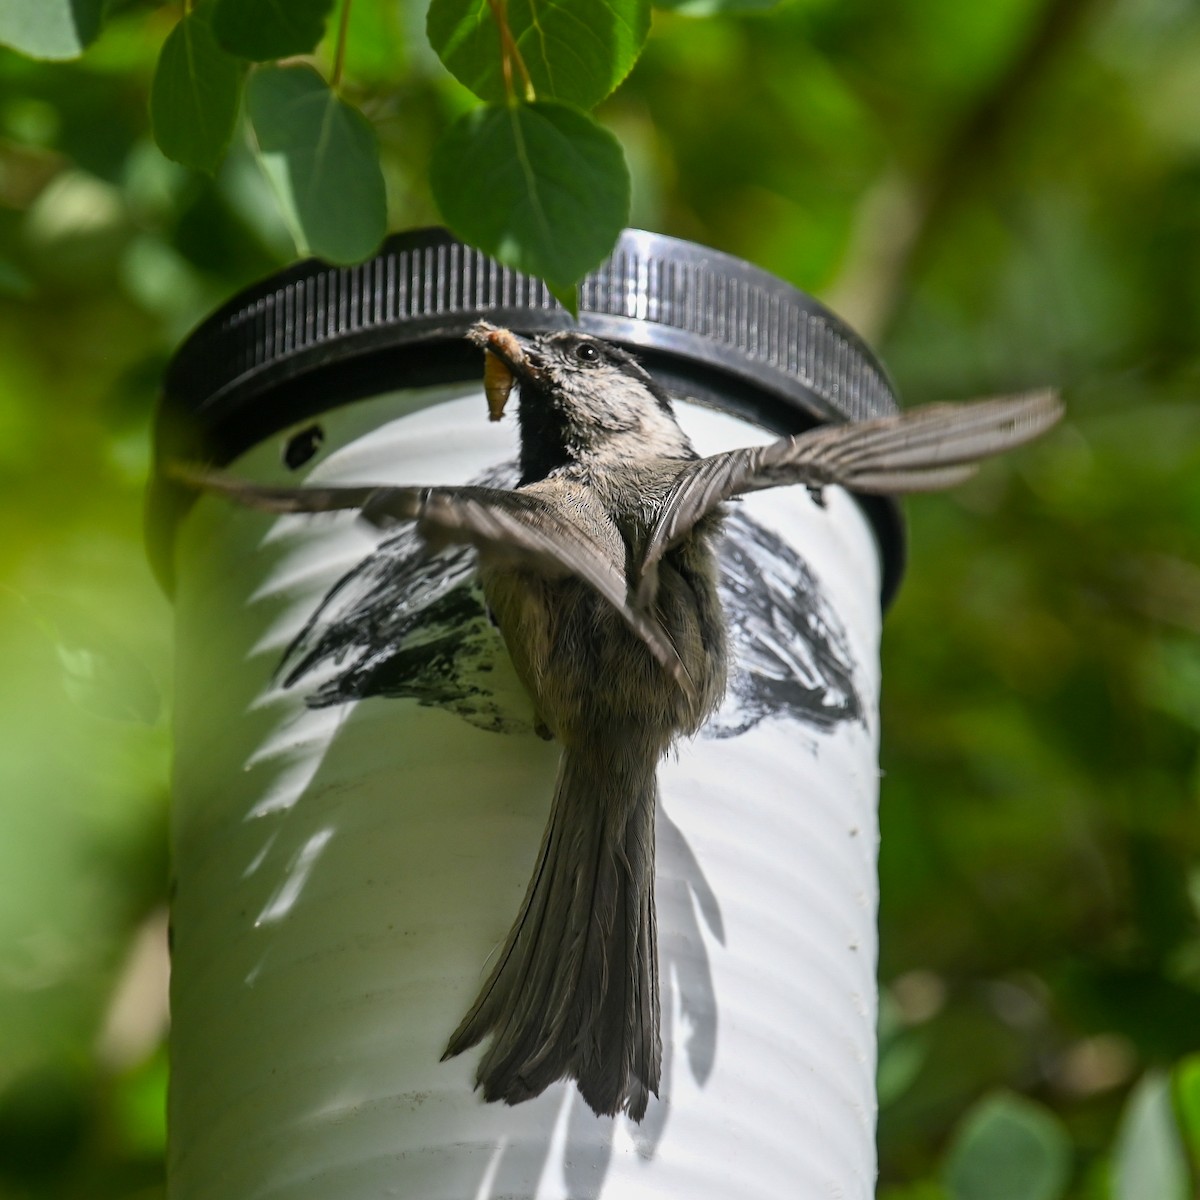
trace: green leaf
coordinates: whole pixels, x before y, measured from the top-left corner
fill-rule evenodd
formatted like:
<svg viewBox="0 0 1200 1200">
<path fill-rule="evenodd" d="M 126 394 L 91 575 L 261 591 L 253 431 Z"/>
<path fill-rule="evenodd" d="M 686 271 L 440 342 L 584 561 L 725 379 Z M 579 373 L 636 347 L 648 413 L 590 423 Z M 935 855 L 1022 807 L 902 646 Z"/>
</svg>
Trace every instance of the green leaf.
<svg viewBox="0 0 1200 1200">
<path fill-rule="evenodd" d="M 568 310 L 575 312 L 574 285 L 611 251 L 628 215 L 631 182 L 617 138 L 579 111 L 559 104 L 540 103 L 531 105 L 483 106 L 461 117 L 436 147 L 430 169 L 432 191 L 447 224 L 457 235 L 511 267 L 543 279 Z"/>
<path fill-rule="evenodd" d="M 880 992 L 877 1028 L 877 1055 L 876 1090 L 880 1109 L 885 1109 L 908 1090 L 919 1074 L 928 1056 L 928 1041 L 920 1031 L 909 1028 L 902 1019 L 899 1008 L 890 990 L 884 987 Z"/>
<path fill-rule="evenodd" d="M 161 714 L 161 698 L 153 676 L 136 651 L 85 611 L 73 608 L 60 600 L 48 607 L 47 620 L 52 622 L 52 634 L 64 691 L 71 701 L 94 716 L 105 720 L 154 725 Z"/>
<path fill-rule="evenodd" d="M 949 1150 L 944 1175 L 945 1186 L 952 1200 L 1056 1200 L 1063 1195 L 1068 1181 L 1071 1153 L 1069 1138 L 1059 1119 L 1043 1106 L 1009 1093 L 994 1093 L 977 1103 L 962 1123 Z"/>
<path fill-rule="evenodd" d="M 758 12 L 776 7 L 780 0 L 654 0 L 654 6 L 662 10 L 675 12 L 692 17 L 705 17 L 725 13 Z"/>
<path fill-rule="evenodd" d="M 589 109 L 610 93 L 626 77 L 642 49 L 650 27 L 650 0 L 510 0 L 506 7 L 509 27 L 539 100 L 561 100 Z M 499 102 L 507 100 L 503 75 L 500 33 L 487 0 L 432 0 L 427 15 L 427 33 L 431 44 L 448 69 L 465 85 L 485 100 Z M 513 82 L 519 97 L 524 95 L 522 79 L 514 69 Z"/>
<path fill-rule="evenodd" d="M 0 43 L 35 59 L 60 60 L 77 58 L 99 33 L 103 18 L 104 0 L 1 0 L 0 5 Z"/>
<path fill-rule="evenodd" d="M 264 168 L 276 190 L 300 247 L 333 262 L 357 262 L 375 252 L 386 231 L 386 195 L 374 130 L 360 112 L 334 95 L 318 73 L 306 66 L 260 68 L 252 74 L 247 86 L 247 107 Z"/>
<path fill-rule="evenodd" d="M 348 77 L 361 82 L 380 83 L 394 89 L 397 78 L 403 76 L 409 69 L 405 48 L 400 4 L 380 3 L 376 0 L 357 0 L 350 9 L 346 42 L 345 72 Z"/>
<path fill-rule="evenodd" d="M 166 1100 L 168 1069 L 166 1050 L 163 1045 L 147 1060 L 125 1075 L 113 1081 L 113 1116 L 124 1143 L 148 1155 L 163 1155 L 166 1143 Z"/>
<path fill-rule="evenodd" d="M 1200 1054 L 1193 1054 L 1183 1060 L 1176 1069 L 1176 1084 L 1181 1122 L 1184 1133 L 1194 1157 L 1200 1162 Z"/>
<path fill-rule="evenodd" d="M 940 1184 L 927 1180 L 922 1180 L 907 1184 L 888 1186 L 884 1185 L 878 1195 L 878 1200 L 947 1200 L 947 1194 Z"/>
<path fill-rule="evenodd" d="M 1161 1071 L 1149 1071 L 1131 1093 L 1119 1126 L 1114 1151 L 1112 1182 L 1113 1200 L 1187 1200 L 1192 1195 L 1186 1157 L 1173 1110 L 1168 1079 Z"/>
<path fill-rule="evenodd" d="M 163 44 L 151 89 L 150 112 L 155 140 L 165 156 L 188 166 L 212 173 L 220 161 L 230 141 L 237 116 L 246 63 L 226 52 L 218 43 L 210 27 L 212 4 L 203 4 L 178 22 Z"/>
<path fill-rule="evenodd" d="M 324 37 L 327 19 L 333 7 L 333 0 L 216 0 L 212 23 L 216 37 L 229 52 L 254 61 L 265 61 L 293 55 L 310 53 Z"/>
<path fill-rule="evenodd" d="M 11 589 L 6 599 L 23 607 L 21 615 L 53 649 L 62 690 L 78 707 L 103 720 L 153 725 L 160 719 L 161 703 L 156 681 L 135 650 L 83 608 L 60 597 L 41 596 L 35 601 Z"/>
<path fill-rule="evenodd" d="M 926 1039 L 911 1031 L 907 1031 L 903 1034 L 890 1040 L 887 1046 L 880 1049 L 877 1071 L 877 1094 L 880 1108 L 886 1108 L 907 1091 L 920 1073 L 928 1058 L 928 1044 Z"/>
</svg>

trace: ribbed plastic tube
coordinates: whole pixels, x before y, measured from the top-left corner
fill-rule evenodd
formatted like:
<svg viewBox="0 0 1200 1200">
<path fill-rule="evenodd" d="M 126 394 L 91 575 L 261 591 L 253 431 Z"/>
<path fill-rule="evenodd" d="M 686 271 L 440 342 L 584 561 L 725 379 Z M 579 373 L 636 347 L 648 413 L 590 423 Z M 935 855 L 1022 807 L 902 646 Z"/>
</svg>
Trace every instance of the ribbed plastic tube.
<svg viewBox="0 0 1200 1200">
<path fill-rule="evenodd" d="M 575 1200 L 685 1197 L 689 1200 L 865 1200 L 874 1194 L 874 1065 L 879 568 L 874 538 L 856 503 L 834 489 L 822 507 L 796 487 L 758 494 L 736 505 L 724 558 L 725 592 L 737 657 L 728 700 L 711 727 L 661 765 L 657 839 L 657 888 L 664 1055 L 662 1090 L 641 1124 L 593 1115 L 569 1083 L 517 1107 L 483 1103 L 471 1087 L 478 1050 L 442 1063 L 445 1042 L 470 1003 L 521 902 L 549 806 L 558 749 L 535 735 L 529 705 L 465 578 L 445 593 L 438 560 L 421 564 L 350 515 L 269 517 L 205 496 L 181 524 L 176 545 L 177 663 L 169 1184 L 172 1200 Z M 490 426 L 479 388 L 456 386 L 382 395 L 322 416 L 321 454 L 298 472 L 279 465 L 289 433 L 266 440 L 233 465 L 240 475 L 262 481 L 458 483 L 481 479 L 516 456 L 513 421 Z M 355 622 L 395 620 L 404 602 L 441 616 L 438 638 L 419 622 L 406 635 L 411 658 L 357 698 L 345 698 L 346 681 L 372 648 L 345 644 Z M 679 417 L 702 453 L 768 439 L 766 432 L 714 410 L 681 404 Z M 407 571 L 417 579 L 399 600 L 387 588 Z"/>
</svg>

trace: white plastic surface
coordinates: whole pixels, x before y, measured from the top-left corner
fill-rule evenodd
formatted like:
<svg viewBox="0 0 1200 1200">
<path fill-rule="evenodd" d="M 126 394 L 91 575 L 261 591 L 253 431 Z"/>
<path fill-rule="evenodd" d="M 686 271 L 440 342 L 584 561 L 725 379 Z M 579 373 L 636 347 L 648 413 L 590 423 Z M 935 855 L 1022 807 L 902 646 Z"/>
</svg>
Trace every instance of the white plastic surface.
<svg viewBox="0 0 1200 1200">
<path fill-rule="evenodd" d="M 186 521 L 179 541 L 178 633 L 169 1187 L 172 1200 L 576 1200 L 680 1197 L 689 1200 L 865 1200 L 874 1194 L 878 564 L 874 539 L 855 504 L 833 491 L 824 510 L 797 488 L 756 494 L 740 510 L 785 539 L 808 564 L 841 622 L 865 716 L 823 731 L 785 711 L 734 736 L 687 741 L 662 765 L 657 860 L 664 1052 L 663 1091 L 641 1124 L 593 1116 L 570 1084 L 517 1107 L 483 1104 L 471 1089 L 477 1050 L 441 1064 L 441 1049 L 480 985 L 486 962 L 517 912 L 548 809 L 558 750 L 530 733 L 492 733 L 439 708 L 379 697 L 319 710 L 305 707 L 306 684 L 286 688 L 272 677 L 283 650 L 335 581 L 375 548 L 380 536 L 350 516 L 272 518 L 204 497 Z M 311 481 L 462 483 L 515 454 L 513 422 L 488 425 L 481 393 L 462 389 L 390 395 L 329 413 Z M 681 405 L 681 418 L 702 453 L 766 439 L 763 431 L 711 410 Z M 247 454 L 233 469 L 252 479 L 296 480 L 279 464 L 284 435 Z M 497 687 L 520 710 L 519 687 L 501 662 Z"/>
</svg>

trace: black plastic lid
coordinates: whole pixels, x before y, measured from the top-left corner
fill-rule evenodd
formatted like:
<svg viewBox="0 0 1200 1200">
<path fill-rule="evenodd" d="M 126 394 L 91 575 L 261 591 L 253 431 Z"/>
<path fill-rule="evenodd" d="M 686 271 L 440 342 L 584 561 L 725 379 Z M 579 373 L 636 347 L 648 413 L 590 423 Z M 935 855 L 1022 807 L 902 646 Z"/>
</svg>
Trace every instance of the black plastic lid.
<svg viewBox="0 0 1200 1200">
<path fill-rule="evenodd" d="M 576 324 L 541 282 L 507 268 L 437 228 L 394 235 L 367 263 L 340 268 L 315 260 L 301 262 L 240 293 L 198 327 L 184 342 L 168 366 L 156 430 L 156 456 L 227 462 L 265 438 L 331 407 L 387 390 L 472 379 L 480 374 L 480 355 L 462 336 L 481 317 L 528 334 Z M 897 411 L 895 392 L 880 361 L 851 329 L 812 298 L 744 261 L 692 243 L 644 231 L 626 230 L 609 258 L 580 285 L 578 327 L 633 350 L 668 390 L 736 413 L 784 434 L 822 423 L 861 419 Z M 881 545 L 885 605 L 899 584 L 904 558 L 903 526 L 897 505 L 885 499 L 863 498 Z M 180 500 L 157 480 L 151 488 L 148 534 L 151 562 L 162 581 L 169 586 L 171 543 Z"/>
</svg>

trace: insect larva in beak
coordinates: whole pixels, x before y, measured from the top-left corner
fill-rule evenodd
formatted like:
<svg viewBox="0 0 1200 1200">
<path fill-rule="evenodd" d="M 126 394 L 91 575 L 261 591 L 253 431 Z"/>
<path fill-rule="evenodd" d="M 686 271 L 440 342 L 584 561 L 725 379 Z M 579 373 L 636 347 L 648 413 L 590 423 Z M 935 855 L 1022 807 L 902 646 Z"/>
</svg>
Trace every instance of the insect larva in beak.
<svg viewBox="0 0 1200 1200">
<path fill-rule="evenodd" d="M 514 385 L 515 377 L 506 364 L 498 355 L 487 351 L 485 355 L 484 370 L 484 389 L 491 421 L 499 421 L 503 415 L 506 403 Z"/>
</svg>

